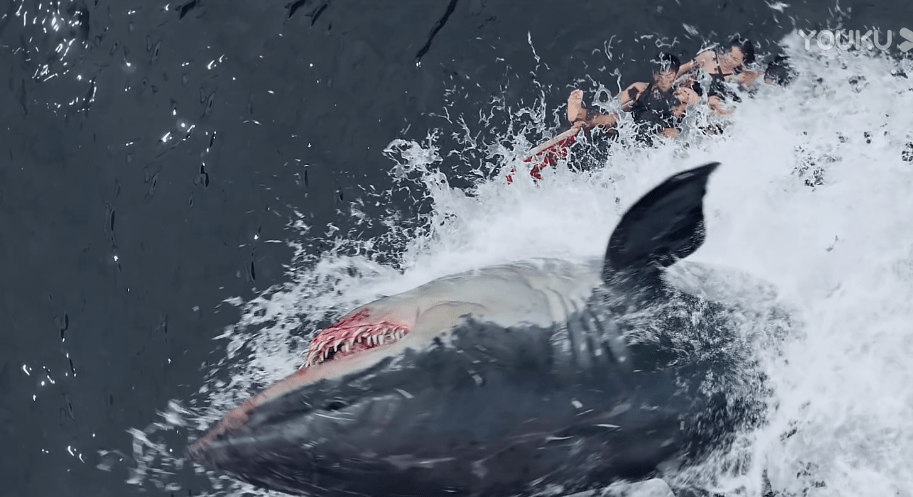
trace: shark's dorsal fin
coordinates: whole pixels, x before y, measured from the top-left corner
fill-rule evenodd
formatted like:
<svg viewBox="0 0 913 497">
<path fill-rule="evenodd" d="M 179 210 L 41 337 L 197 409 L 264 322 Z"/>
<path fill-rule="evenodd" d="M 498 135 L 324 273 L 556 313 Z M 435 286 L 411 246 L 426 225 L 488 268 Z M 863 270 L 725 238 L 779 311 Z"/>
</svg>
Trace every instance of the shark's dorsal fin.
<svg viewBox="0 0 913 497">
<path fill-rule="evenodd" d="M 636 281 L 640 284 L 651 284 L 657 281 L 662 269 L 694 253 L 704 242 L 703 199 L 710 174 L 718 167 L 720 163 L 710 163 L 672 176 L 646 194 L 625 213 L 610 237 L 603 268 L 602 280 L 608 285 Z"/>
</svg>

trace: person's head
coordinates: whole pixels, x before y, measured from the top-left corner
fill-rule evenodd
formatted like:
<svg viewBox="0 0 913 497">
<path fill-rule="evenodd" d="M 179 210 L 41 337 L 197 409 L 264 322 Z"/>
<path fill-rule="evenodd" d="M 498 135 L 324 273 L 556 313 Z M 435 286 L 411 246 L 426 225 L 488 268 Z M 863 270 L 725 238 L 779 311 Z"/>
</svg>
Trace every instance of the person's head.
<svg viewBox="0 0 913 497">
<path fill-rule="evenodd" d="M 753 63 L 755 60 L 755 54 L 753 45 L 751 41 L 737 36 L 731 39 L 729 53 L 723 54 L 723 56 L 732 68 L 739 67 L 744 65 Z"/>
<path fill-rule="evenodd" d="M 681 63 L 677 56 L 667 53 L 662 53 L 657 57 L 658 69 L 654 73 L 654 80 L 657 85 L 664 89 L 671 87 L 679 70 Z"/>
<path fill-rule="evenodd" d="M 790 83 L 794 76 L 794 72 L 788 61 L 788 57 L 779 54 L 774 60 L 769 63 L 765 72 L 764 81 L 769 84 L 775 84 L 784 86 Z"/>
</svg>

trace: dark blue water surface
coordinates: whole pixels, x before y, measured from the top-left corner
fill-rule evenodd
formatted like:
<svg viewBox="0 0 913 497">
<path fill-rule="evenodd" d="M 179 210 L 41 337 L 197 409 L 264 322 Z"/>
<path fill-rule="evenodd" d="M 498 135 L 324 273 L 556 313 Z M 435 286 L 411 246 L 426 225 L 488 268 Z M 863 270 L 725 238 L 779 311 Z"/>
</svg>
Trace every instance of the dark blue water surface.
<svg viewBox="0 0 913 497">
<path fill-rule="evenodd" d="M 559 130 L 563 102 L 573 85 L 592 91 L 597 85 L 645 80 L 661 39 L 686 60 L 706 42 L 723 42 L 736 33 L 755 40 L 761 55 L 777 52 L 776 42 L 796 28 L 815 28 L 841 18 L 847 24 L 898 29 L 913 11 L 903 2 L 793 2 L 779 10 L 762 1 L 694 1 L 690 2 L 494 0 L 294 0 L 86 1 L 10 0 L 0 4 L 0 444 L 0 496 L 136 496 L 140 487 L 127 484 L 125 471 L 98 471 L 99 450 L 131 451 L 128 428 L 152 423 L 170 398 L 185 398 L 202 384 L 201 364 L 218 358 L 212 338 L 238 319 L 237 310 L 218 305 L 231 295 L 248 298 L 283 279 L 292 254 L 285 244 L 264 241 L 288 239 L 287 225 L 296 210 L 303 214 L 314 235 L 299 241 L 321 252 L 328 223 L 353 237 L 373 237 L 385 229 L 378 223 L 357 226 L 348 206 L 370 191 L 393 188 L 384 149 L 394 138 L 423 139 L 430 129 L 442 129 L 443 170 L 455 185 L 469 185 L 467 158 L 445 155 L 457 126 L 443 117 L 492 115 L 475 130 L 490 141 L 509 119 L 491 106 L 520 107 L 542 96 L 553 113 L 549 125 Z M 179 492 L 149 490 L 146 495 L 194 495 L 209 482 L 188 472 L 174 476 Z M 399 191 L 388 198 L 407 220 L 426 207 Z M 369 217 L 391 207 L 369 203 L 360 208 Z"/>
</svg>

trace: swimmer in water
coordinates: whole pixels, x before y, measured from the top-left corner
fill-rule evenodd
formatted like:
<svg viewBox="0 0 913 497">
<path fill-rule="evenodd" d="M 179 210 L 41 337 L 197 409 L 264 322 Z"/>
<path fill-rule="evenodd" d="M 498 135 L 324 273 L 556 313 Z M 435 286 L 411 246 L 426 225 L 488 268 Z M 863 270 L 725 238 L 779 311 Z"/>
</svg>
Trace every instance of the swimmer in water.
<svg viewBox="0 0 913 497">
<path fill-rule="evenodd" d="M 679 72 L 680 62 L 678 58 L 670 54 L 662 54 L 658 59 L 661 68 L 653 74 L 653 81 L 649 83 L 643 82 L 633 83 L 618 95 L 623 111 L 630 112 L 636 121 L 647 124 L 639 129 L 648 132 L 639 136 L 647 143 L 652 143 L 649 135 L 655 132 L 667 137 L 676 137 L 679 132 L 679 126 L 688 106 L 700 101 L 700 97 L 689 87 L 675 87 L 674 83 Z M 613 127 L 618 122 L 618 115 L 613 113 L 605 114 L 598 113 L 588 114 L 587 109 L 583 107 L 583 90 L 574 89 L 568 99 L 567 119 L 572 124 L 569 129 L 545 142 L 529 152 L 523 161 L 532 164 L 530 175 L 536 179 L 541 179 L 541 171 L 548 166 L 554 166 L 561 158 L 566 157 L 580 130 L 588 131 L 596 127 L 607 129 Z M 717 113 L 727 114 L 730 112 L 717 105 L 711 104 L 711 108 Z M 506 179 L 510 184 L 517 169 L 512 169 Z"/>
<path fill-rule="evenodd" d="M 631 84 L 619 94 L 622 110 L 629 112 L 636 121 L 648 124 L 648 129 L 670 138 L 678 135 L 680 122 L 689 106 L 701 99 L 691 88 L 674 85 L 680 66 L 680 60 L 672 54 L 662 54 L 658 59 L 660 69 L 654 73 L 652 82 L 639 82 Z M 582 90 L 574 90 L 568 100 L 568 119 L 574 127 L 589 129 L 597 126 L 610 127 L 618 122 L 617 114 L 596 114 L 588 117 L 587 110 L 582 107 Z M 720 113 L 729 113 L 725 109 L 719 107 L 713 109 Z"/>
<path fill-rule="evenodd" d="M 659 56 L 660 69 L 653 74 L 653 81 L 649 83 L 640 82 L 634 83 L 624 90 L 621 95 L 622 109 L 631 113 L 635 121 L 647 123 L 652 130 L 664 136 L 671 137 L 677 136 L 679 132 L 679 126 L 688 106 L 701 100 L 699 95 L 689 88 L 684 86 L 673 86 L 681 65 L 678 58 L 670 54 L 663 54 Z"/>
<path fill-rule="evenodd" d="M 742 86 L 750 86 L 763 72 L 748 70 L 746 66 L 755 62 L 755 56 L 753 44 L 748 40 L 744 40 L 737 36 L 730 41 L 728 52 L 716 50 L 707 50 L 699 53 L 695 58 L 681 66 L 678 73 L 679 77 L 689 75 L 682 84 L 689 87 L 701 97 L 705 91 L 698 80 L 698 74 L 702 72 L 709 75 L 710 83 L 707 91 L 708 103 L 713 107 L 719 107 L 723 98 L 728 98 L 738 102 L 740 98 L 732 92 L 726 83 L 734 82 Z"/>
</svg>

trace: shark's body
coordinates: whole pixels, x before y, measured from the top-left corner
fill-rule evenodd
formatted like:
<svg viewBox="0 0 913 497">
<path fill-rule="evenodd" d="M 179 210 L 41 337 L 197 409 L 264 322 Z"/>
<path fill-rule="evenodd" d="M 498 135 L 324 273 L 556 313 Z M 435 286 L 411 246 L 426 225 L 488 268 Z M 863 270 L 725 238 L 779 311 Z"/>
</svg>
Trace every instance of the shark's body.
<svg viewBox="0 0 913 497">
<path fill-rule="evenodd" d="M 196 461 L 259 486 L 301 495 L 406 497 L 531 495 L 550 487 L 568 493 L 601 487 L 619 480 L 639 480 L 658 475 L 661 467 L 675 467 L 725 443 L 735 430 L 758 414 L 755 398 L 744 390 L 752 383 L 726 307 L 670 286 L 664 269 L 696 250 L 703 240 L 702 197 L 715 163 L 674 176 L 649 193 L 630 209 L 612 234 L 605 260 L 579 264 L 550 259 L 491 267 L 435 280 L 406 293 L 384 298 L 355 310 L 314 338 L 305 366 L 227 414 L 224 419 L 189 449 Z"/>
</svg>

